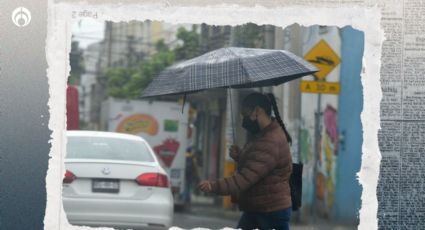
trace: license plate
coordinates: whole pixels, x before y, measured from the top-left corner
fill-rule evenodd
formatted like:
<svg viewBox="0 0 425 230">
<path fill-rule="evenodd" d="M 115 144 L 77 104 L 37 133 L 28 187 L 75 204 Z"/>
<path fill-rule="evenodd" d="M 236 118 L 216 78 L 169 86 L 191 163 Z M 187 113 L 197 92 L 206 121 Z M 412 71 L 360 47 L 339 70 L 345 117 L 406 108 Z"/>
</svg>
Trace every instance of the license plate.
<svg viewBox="0 0 425 230">
<path fill-rule="evenodd" d="M 95 192 L 118 193 L 119 191 L 119 182 L 118 180 L 106 179 L 93 179 L 92 182 L 92 191 Z"/>
</svg>

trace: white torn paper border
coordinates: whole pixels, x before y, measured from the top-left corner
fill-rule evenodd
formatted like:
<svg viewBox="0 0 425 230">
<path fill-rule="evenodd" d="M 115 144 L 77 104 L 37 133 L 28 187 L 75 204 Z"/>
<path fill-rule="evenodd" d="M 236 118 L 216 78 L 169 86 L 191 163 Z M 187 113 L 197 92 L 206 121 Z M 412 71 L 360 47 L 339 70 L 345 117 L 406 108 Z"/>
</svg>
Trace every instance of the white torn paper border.
<svg viewBox="0 0 425 230">
<path fill-rule="evenodd" d="M 365 33 L 365 50 L 363 58 L 363 68 L 362 77 L 364 106 L 361 116 L 363 131 L 362 161 L 361 170 L 358 174 L 359 181 L 363 187 L 359 229 L 377 229 L 377 212 L 378 204 L 376 194 L 381 156 L 379 152 L 377 132 L 380 125 L 379 106 L 382 95 L 379 78 L 381 50 L 384 34 L 380 26 L 381 11 L 378 7 L 366 8 L 359 7 L 341 8 L 292 7 L 282 7 L 268 8 L 257 5 L 253 7 L 226 4 L 212 5 L 208 7 L 184 6 L 174 7 L 164 3 L 158 4 L 150 4 L 127 5 L 121 4 L 89 5 L 82 3 L 55 3 L 50 0 L 48 12 L 48 34 L 46 51 L 48 66 L 49 99 L 48 103 L 50 115 L 49 128 L 53 131 L 52 136 L 49 166 L 46 178 L 47 201 L 44 221 L 45 229 L 94 229 L 92 228 L 71 226 L 67 221 L 62 205 L 62 178 L 64 174 L 63 156 L 66 144 L 65 133 L 66 115 L 65 98 L 66 84 L 70 69 L 68 57 L 69 57 L 72 24 L 76 21 L 72 17 L 72 11 L 86 11 L 97 12 L 98 20 L 123 21 L 138 20 L 143 21 L 148 19 L 163 21 L 176 24 L 188 23 L 192 24 L 229 25 L 233 26 L 250 22 L 257 24 L 270 24 L 284 28 L 294 23 L 298 23 L 302 26 L 323 25 L 343 27 L 349 25 Z M 111 229 L 109 228 L 95 228 L 99 229 Z"/>
</svg>

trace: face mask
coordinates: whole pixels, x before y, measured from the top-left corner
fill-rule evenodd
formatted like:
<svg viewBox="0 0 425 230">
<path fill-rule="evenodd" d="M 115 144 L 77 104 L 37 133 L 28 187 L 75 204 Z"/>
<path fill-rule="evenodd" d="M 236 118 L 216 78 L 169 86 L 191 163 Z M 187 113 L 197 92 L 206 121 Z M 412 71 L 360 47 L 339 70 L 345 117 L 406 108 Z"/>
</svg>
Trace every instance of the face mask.
<svg viewBox="0 0 425 230">
<path fill-rule="evenodd" d="M 252 120 L 248 117 L 250 116 L 244 116 L 242 124 L 242 127 L 252 134 L 257 134 L 260 130 L 260 128 L 258 122 L 256 120 Z"/>
</svg>

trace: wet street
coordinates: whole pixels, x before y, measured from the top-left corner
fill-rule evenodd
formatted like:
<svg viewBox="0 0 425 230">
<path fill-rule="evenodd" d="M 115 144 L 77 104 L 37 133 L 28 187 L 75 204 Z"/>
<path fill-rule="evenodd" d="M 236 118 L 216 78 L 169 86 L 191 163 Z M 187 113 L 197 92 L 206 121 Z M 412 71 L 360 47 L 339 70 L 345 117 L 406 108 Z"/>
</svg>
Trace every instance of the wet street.
<svg viewBox="0 0 425 230">
<path fill-rule="evenodd" d="M 174 217 L 173 227 L 169 230 L 192 229 L 200 228 L 205 229 L 235 229 L 239 218 L 236 216 L 231 217 L 231 216 L 224 217 L 211 213 L 201 212 L 175 212 Z M 323 222 L 316 224 L 300 224 L 290 223 L 290 229 L 293 230 L 353 230 L 357 229 L 356 226 L 343 226 L 328 224 Z"/>
<path fill-rule="evenodd" d="M 236 227 L 237 221 L 239 219 L 232 220 L 229 218 L 211 217 L 213 216 L 198 215 L 191 213 L 176 212 L 174 215 L 174 221 L 173 226 L 176 227 L 184 229 L 191 229 L 199 227 L 211 229 L 221 229 L 227 227 L 233 228 Z"/>
</svg>

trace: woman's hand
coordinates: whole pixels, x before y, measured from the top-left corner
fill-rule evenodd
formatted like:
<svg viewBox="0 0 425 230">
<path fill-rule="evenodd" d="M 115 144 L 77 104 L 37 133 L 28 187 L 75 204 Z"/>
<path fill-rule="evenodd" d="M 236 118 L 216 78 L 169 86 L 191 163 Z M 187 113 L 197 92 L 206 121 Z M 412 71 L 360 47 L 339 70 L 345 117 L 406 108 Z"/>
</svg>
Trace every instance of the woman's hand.
<svg viewBox="0 0 425 230">
<path fill-rule="evenodd" d="M 198 186 L 198 190 L 199 189 L 204 192 L 209 193 L 213 192 L 212 191 L 212 186 L 210 181 L 204 180 L 205 181 L 201 181 Z"/>
<path fill-rule="evenodd" d="M 234 160 L 238 159 L 241 151 L 239 147 L 236 145 L 232 145 L 229 149 L 229 154 Z"/>
</svg>

